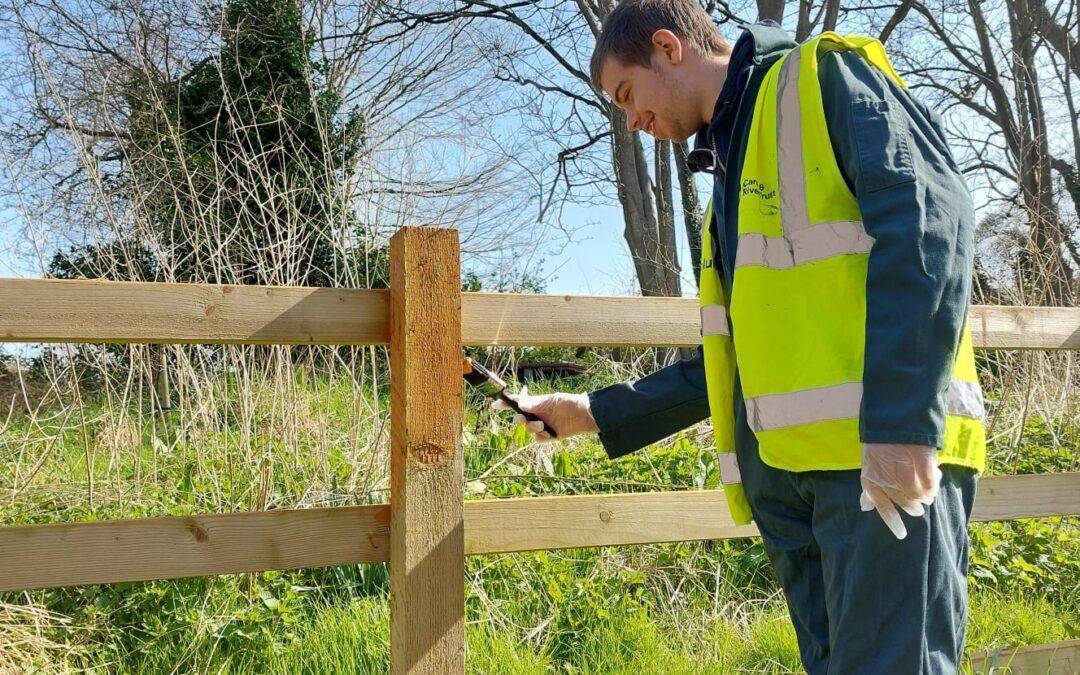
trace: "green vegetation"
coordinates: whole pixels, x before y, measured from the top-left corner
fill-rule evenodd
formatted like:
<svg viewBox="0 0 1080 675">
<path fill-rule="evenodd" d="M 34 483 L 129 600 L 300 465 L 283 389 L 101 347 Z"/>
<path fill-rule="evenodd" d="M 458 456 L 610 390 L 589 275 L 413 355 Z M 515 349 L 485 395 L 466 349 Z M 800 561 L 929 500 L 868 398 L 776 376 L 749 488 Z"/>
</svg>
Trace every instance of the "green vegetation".
<svg viewBox="0 0 1080 675">
<path fill-rule="evenodd" d="M 5 523 L 36 523 L 317 504 L 367 503 L 385 500 L 385 436 L 379 445 L 376 417 L 358 415 L 378 403 L 385 416 L 388 400 L 362 396 L 354 381 L 297 374 L 286 384 L 219 382 L 210 403 L 195 411 L 140 416 L 100 396 L 80 409 L 11 419 L 0 433 L 0 477 L 6 493 Z M 740 540 L 471 557 L 466 577 L 468 666 L 475 673 L 666 673 L 789 672 L 799 670 L 797 646 L 778 587 L 759 542 Z M 388 647 L 387 570 L 384 564 L 1 594 L 0 621 L 11 627 L 0 640 L 0 669 L 149 673 L 170 672 L 384 673 Z M 577 439 L 546 456 L 476 399 L 469 399 L 464 438 L 468 498 L 715 487 L 719 476 L 707 427 L 684 431 L 667 442 L 614 463 L 608 460 L 594 438 Z M 969 651 L 1074 638 L 1080 625 L 1080 535 L 1074 518 L 973 525 Z M 1026 421 L 1023 432 L 995 442 L 991 473 L 1075 471 L 1080 461 L 1080 428 L 1075 417 L 1062 416 L 1050 426 L 1037 416 Z M 618 378 L 608 368 L 560 383 L 559 389 L 584 390 Z M 96 484 L 93 507 L 88 500 L 87 463 Z M 285 410 L 301 418 L 280 428 Z"/>
</svg>

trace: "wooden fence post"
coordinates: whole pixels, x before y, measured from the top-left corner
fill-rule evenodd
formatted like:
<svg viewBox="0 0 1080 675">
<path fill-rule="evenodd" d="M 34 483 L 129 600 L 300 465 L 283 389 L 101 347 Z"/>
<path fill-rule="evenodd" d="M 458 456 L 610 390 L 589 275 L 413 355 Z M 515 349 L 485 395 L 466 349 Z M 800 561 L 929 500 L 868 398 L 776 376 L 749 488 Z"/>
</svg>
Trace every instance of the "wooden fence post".
<svg viewBox="0 0 1080 675">
<path fill-rule="evenodd" d="M 464 546 L 461 435 L 463 393 L 459 240 L 457 230 L 406 226 L 393 235 L 390 242 L 391 267 L 390 312 L 391 412 L 390 635 L 391 673 L 464 673 Z"/>
</svg>

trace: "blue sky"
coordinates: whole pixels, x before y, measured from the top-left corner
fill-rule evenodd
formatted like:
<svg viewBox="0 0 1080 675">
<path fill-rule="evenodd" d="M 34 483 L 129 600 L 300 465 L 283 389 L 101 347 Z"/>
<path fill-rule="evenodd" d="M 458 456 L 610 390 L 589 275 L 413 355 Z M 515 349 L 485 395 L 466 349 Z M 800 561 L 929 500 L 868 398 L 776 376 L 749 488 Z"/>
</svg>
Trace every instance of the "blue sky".
<svg viewBox="0 0 1080 675">
<path fill-rule="evenodd" d="M 19 264 L 13 255 L 11 249 L 16 243 L 17 225 L 19 221 L 19 215 L 14 211 L 0 206 L 0 277 L 13 277 L 38 276 L 34 270 L 28 268 L 24 265 Z"/>
<path fill-rule="evenodd" d="M 551 276 L 545 287 L 547 292 L 555 294 L 610 295 L 638 294 L 628 247 L 623 238 L 623 224 L 621 207 L 614 206 L 588 207 L 568 206 L 565 210 L 564 224 L 570 229 L 580 225 L 575 244 L 568 246 L 558 255 L 548 257 L 543 267 L 545 274 Z M 682 270 L 684 295 L 696 295 L 696 289 L 690 281 L 693 276 L 688 247 L 681 217 L 677 217 L 676 222 L 679 250 L 679 260 Z"/>
</svg>

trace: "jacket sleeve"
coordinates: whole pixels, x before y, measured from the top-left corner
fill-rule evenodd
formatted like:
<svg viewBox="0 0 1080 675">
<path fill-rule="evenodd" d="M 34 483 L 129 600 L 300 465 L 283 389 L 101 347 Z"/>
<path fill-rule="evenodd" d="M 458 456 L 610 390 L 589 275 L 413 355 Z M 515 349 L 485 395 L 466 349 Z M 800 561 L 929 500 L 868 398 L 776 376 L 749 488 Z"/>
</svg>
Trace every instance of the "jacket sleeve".
<svg viewBox="0 0 1080 675">
<path fill-rule="evenodd" d="M 613 459 L 635 451 L 705 419 L 709 414 L 702 347 L 699 346 L 693 359 L 676 362 L 635 381 L 618 383 L 588 393 L 592 413 L 599 429 L 599 437 L 608 456 Z"/>
<path fill-rule="evenodd" d="M 828 53 L 820 62 L 823 104 L 829 133 L 841 171 L 856 196 L 867 232 L 875 239 L 868 260 L 866 341 L 860 425 L 860 440 L 865 443 L 907 443 L 942 447 L 947 396 L 956 351 L 969 308 L 975 221 L 972 200 L 943 135 L 941 119 L 855 52 Z"/>
</svg>

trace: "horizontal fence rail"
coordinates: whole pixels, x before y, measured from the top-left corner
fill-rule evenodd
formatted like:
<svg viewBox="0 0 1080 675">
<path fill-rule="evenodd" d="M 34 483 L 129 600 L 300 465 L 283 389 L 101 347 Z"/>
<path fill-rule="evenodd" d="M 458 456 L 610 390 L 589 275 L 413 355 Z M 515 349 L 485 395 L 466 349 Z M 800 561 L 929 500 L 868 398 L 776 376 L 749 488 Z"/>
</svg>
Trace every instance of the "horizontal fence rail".
<svg viewBox="0 0 1080 675">
<path fill-rule="evenodd" d="M 1007 673 L 1020 674 L 1057 675 L 1075 675 L 1080 672 L 1080 639 L 1072 639 L 1054 643 L 1015 648 L 1003 649 L 993 652 L 981 652 L 971 655 L 972 675 L 1002 675 Z"/>
<path fill-rule="evenodd" d="M 359 506 L 153 518 L 113 521 L 0 527 L 0 591 L 75 585 L 108 583 L 389 561 L 389 505 Z M 465 554 L 473 555 L 540 550 L 741 538 L 759 534 L 755 526 L 734 526 L 721 491 L 697 491 L 546 497 L 469 501 L 464 504 Z M 1080 515 L 1080 473 L 987 477 L 980 480 L 972 520 L 981 522 L 1033 517 Z"/>
<path fill-rule="evenodd" d="M 389 294 L 386 290 L 26 279 L 0 279 L 0 340 L 10 342 L 298 344 L 356 345 L 389 343 Z M 621 346 L 694 346 L 700 343 L 698 306 L 695 298 L 618 297 L 481 293 L 462 293 L 462 342 L 466 345 L 551 345 L 604 347 Z M 970 320 L 975 347 L 987 349 L 1080 349 L 1080 308 L 989 306 L 972 306 Z"/>
<path fill-rule="evenodd" d="M 84 280 L 0 279 L 0 340 L 11 342 L 207 343 L 246 344 L 366 344 L 389 343 L 389 293 L 382 290 L 125 282 Z"/>
</svg>

